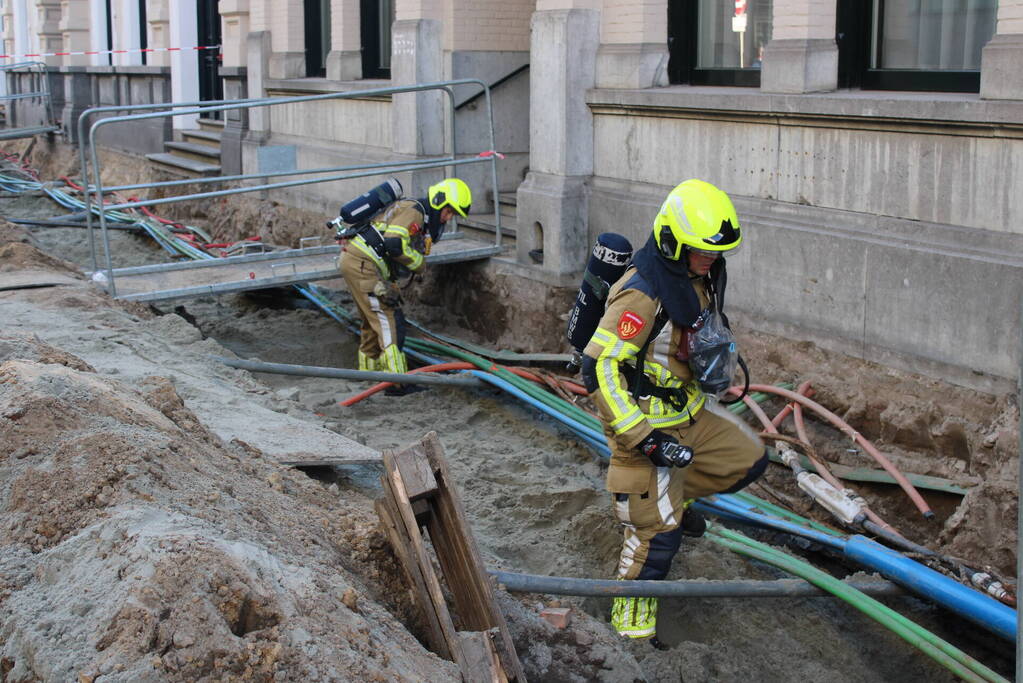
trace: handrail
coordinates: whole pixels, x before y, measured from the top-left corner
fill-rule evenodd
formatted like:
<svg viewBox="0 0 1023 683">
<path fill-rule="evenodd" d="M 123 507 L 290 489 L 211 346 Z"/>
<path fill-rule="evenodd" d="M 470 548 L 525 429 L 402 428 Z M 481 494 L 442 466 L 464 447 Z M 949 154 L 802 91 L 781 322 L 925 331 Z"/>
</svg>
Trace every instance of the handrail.
<svg viewBox="0 0 1023 683">
<path fill-rule="evenodd" d="M 80 114 L 77 122 L 79 162 L 81 176 L 84 187 L 83 194 L 83 200 L 87 207 L 91 204 L 86 152 L 86 139 L 85 122 L 90 115 L 103 112 L 118 111 L 129 111 L 159 109 L 169 109 L 177 107 L 189 107 L 221 104 L 233 100 L 216 100 L 214 101 L 199 101 L 176 103 L 154 103 L 130 105 L 106 105 L 87 108 Z M 92 213 L 87 208 L 86 213 L 86 221 L 89 251 L 91 258 L 92 270 L 97 271 L 97 264 L 93 234 Z M 236 102 L 257 101 L 258 97 L 245 100 L 235 100 Z"/>
<path fill-rule="evenodd" d="M 491 91 L 525 70 L 529 69 L 530 63 L 527 62 L 489 85 Z M 461 109 L 477 99 L 484 94 L 485 91 L 481 90 L 455 106 L 455 110 Z"/>
<path fill-rule="evenodd" d="M 0 72 L 12 72 L 24 69 L 27 74 L 35 74 L 39 81 L 38 89 L 25 93 L 13 93 L 0 96 L 0 100 L 15 100 L 35 98 L 43 98 L 44 114 L 44 124 L 40 126 L 24 126 L 17 128 L 6 129 L 7 134 L 3 139 L 10 139 L 15 132 L 22 131 L 33 135 L 39 132 L 53 131 L 59 128 L 55 115 L 47 68 L 45 62 L 35 61 L 28 61 L 0 66 Z"/>
<path fill-rule="evenodd" d="M 388 166 L 389 172 L 490 162 L 494 206 L 498 204 L 497 154 L 456 160 L 457 141 L 455 127 L 453 87 L 459 85 L 480 85 L 486 97 L 489 125 L 489 150 L 496 150 L 490 87 L 478 79 L 459 79 L 449 81 L 374 89 L 328 93 L 316 95 L 238 100 L 212 106 L 189 106 L 172 103 L 139 106 L 173 110 L 109 117 L 91 124 L 86 142 L 89 147 L 95 184 L 89 182 L 87 167 L 83 160 L 82 167 L 87 199 L 91 188 L 96 197 L 101 231 L 103 237 L 107 279 L 111 296 L 116 297 L 116 292 L 107 227 L 106 212 L 110 210 L 156 205 L 192 199 L 227 195 L 382 174 L 378 168 L 367 172 L 252 186 L 212 192 L 203 192 L 162 199 L 126 202 L 109 206 L 102 205 L 105 191 L 102 185 L 100 160 L 94 143 L 98 130 L 104 126 L 126 121 L 134 121 L 285 104 L 341 99 L 361 98 L 371 95 L 406 93 L 437 90 L 447 93 L 450 110 L 449 115 L 451 148 L 442 159 L 430 162 L 407 162 Z M 500 217 L 498 215 L 494 241 L 500 246 L 501 234 Z M 238 178 L 263 178 L 269 175 L 264 173 L 253 173 Z M 141 187 L 159 187 L 164 183 L 150 183 Z M 91 211 L 87 211 L 91 237 Z M 78 121 L 83 126 L 86 110 Z"/>
</svg>

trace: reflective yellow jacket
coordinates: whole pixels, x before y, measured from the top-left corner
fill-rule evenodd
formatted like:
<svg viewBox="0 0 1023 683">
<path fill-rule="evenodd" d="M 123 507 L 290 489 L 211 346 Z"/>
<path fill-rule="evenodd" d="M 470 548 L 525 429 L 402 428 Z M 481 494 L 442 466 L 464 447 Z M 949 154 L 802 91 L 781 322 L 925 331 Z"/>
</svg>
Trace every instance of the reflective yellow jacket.
<svg viewBox="0 0 1023 683">
<path fill-rule="evenodd" d="M 630 267 L 622 277 L 611 287 L 604 314 L 584 353 L 584 376 L 605 429 L 620 451 L 635 454 L 636 464 L 648 467 L 649 463 L 634 449 L 651 431 L 686 424 L 703 406 L 705 397 L 679 350 L 683 345 L 685 331 L 668 322 L 649 345 L 643 367 L 644 374 L 656 387 L 685 389 L 687 399 L 682 410 L 657 397 L 642 397 L 637 401 L 630 390 L 629 381 L 634 372 L 635 360 L 654 327 L 660 304 L 650 285 L 639 275 L 634 267 Z M 693 279 L 693 284 L 703 309 L 710 305 L 703 279 Z"/>
<path fill-rule="evenodd" d="M 387 280 L 391 279 L 391 261 L 402 265 L 415 273 L 424 263 L 424 253 L 413 246 L 416 237 L 425 231 L 426 220 L 419 203 L 413 200 L 400 200 L 390 205 L 371 219 L 371 224 L 377 231 L 386 244 L 393 239 L 400 243 L 400 249 L 389 250 L 387 258 L 383 258 L 360 236 L 353 237 L 349 243 L 376 265 L 383 279 Z"/>
</svg>

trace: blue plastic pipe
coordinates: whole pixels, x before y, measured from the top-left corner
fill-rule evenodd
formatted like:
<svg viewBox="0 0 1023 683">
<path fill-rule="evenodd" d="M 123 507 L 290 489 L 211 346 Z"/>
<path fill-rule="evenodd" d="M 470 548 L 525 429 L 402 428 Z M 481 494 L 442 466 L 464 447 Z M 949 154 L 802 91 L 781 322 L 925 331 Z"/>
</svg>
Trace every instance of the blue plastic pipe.
<svg viewBox="0 0 1023 683">
<path fill-rule="evenodd" d="M 857 563 L 873 568 L 887 578 L 965 617 L 976 624 L 1008 640 L 1016 640 L 1017 618 L 1015 610 L 946 576 L 921 565 L 897 552 L 861 535 L 853 535 L 845 542 L 844 555 Z"/>
<path fill-rule="evenodd" d="M 845 557 L 861 566 L 877 572 L 908 590 L 929 600 L 1008 640 L 1016 640 L 1017 620 L 1016 611 L 990 597 L 941 574 L 872 540 L 857 534 L 846 539 L 836 537 L 758 512 L 745 503 L 725 494 L 720 494 L 696 502 L 698 509 L 735 521 L 785 532 L 812 540 L 840 552 Z"/>
</svg>

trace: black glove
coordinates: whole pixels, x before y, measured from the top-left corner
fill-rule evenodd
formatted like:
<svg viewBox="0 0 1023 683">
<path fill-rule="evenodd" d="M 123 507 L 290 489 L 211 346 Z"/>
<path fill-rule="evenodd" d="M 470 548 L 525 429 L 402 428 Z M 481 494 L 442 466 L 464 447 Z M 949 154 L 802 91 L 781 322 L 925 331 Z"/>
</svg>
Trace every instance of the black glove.
<svg viewBox="0 0 1023 683">
<path fill-rule="evenodd" d="M 690 447 L 680 444 L 676 439 L 665 433 L 655 429 L 638 445 L 638 449 L 658 467 L 686 467 L 693 461 L 694 453 Z"/>
</svg>

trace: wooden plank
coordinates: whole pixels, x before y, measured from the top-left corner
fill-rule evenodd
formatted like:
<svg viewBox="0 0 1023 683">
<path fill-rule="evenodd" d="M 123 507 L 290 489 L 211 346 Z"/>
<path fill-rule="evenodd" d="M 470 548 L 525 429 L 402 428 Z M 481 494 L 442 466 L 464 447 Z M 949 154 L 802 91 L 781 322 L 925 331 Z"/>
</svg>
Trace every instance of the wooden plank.
<svg viewBox="0 0 1023 683">
<path fill-rule="evenodd" d="M 501 667 L 497 652 L 494 645 L 491 632 L 485 632 L 464 631 L 458 633 L 464 660 L 467 665 L 467 669 L 462 670 L 462 679 L 467 683 L 508 683 L 508 679 Z"/>
<path fill-rule="evenodd" d="M 456 604 L 464 605 L 469 613 L 459 612 L 460 617 L 468 623 L 483 625 L 465 630 L 486 631 L 497 627 L 500 637 L 498 648 L 503 669 L 509 679 L 524 682 L 525 676 L 515 653 L 514 643 L 502 614 L 497 606 L 492 587 L 470 529 L 460 497 L 443 455 L 443 449 L 435 432 L 429 432 L 421 443 L 437 480 L 438 494 L 434 499 L 434 513 L 429 526 L 435 549 L 450 586 L 458 586 L 454 591 Z M 459 583 L 453 584 L 448 567 L 458 576 Z M 435 527 L 439 535 L 434 536 Z"/>
<path fill-rule="evenodd" d="M 397 522 L 399 515 L 388 495 L 375 500 L 375 508 L 383 528 L 405 574 L 414 596 L 414 601 L 427 628 L 427 638 L 430 649 L 439 654 L 447 652 L 447 646 L 442 629 L 432 606 L 426 598 L 427 594 L 426 583 L 417 563 L 412 559 L 410 547 L 411 542 L 404 530 L 404 525 Z"/>
<path fill-rule="evenodd" d="M 458 638 L 439 582 L 428 554 L 406 491 L 400 472 L 397 468 L 393 451 L 385 451 L 383 455 L 385 471 L 381 479 L 386 491 L 397 510 L 399 516 L 395 521 L 403 524 L 405 533 L 410 541 L 410 556 L 417 565 L 424 579 L 425 590 L 423 594 L 424 602 L 435 615 L 444 643 L 443 650 L 436 650 L 437 654 L 458 664 L 462 669 L 461 652 L 458 646 Z"/>
<path fill-rule="evenodd" d="M 405 487 L 410 502 L 414 502 L 437 491 L 437 484 L 428 460 L 415 451 L 410 449 L 394 454 L 395 463 Z"/>
</svg>

